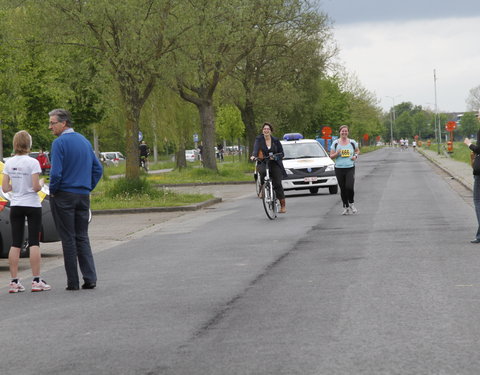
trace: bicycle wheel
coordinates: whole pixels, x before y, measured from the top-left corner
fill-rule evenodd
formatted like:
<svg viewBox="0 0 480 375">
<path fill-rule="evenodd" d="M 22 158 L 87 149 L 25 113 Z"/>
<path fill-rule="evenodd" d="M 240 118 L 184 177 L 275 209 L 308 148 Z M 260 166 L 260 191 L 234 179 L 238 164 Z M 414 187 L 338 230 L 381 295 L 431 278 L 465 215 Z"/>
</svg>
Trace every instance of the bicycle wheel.
<svg viewBox="0 0 480 375">
<path fill-rule="evenodd" d="M 269 219 L 274 220 L 277 216 L 277 212 L 275 200 L 276 200 L 275 194 L 271 181 L 265 181 L 264 185 L 263 204 L 266 214 Z"/>
</svg>

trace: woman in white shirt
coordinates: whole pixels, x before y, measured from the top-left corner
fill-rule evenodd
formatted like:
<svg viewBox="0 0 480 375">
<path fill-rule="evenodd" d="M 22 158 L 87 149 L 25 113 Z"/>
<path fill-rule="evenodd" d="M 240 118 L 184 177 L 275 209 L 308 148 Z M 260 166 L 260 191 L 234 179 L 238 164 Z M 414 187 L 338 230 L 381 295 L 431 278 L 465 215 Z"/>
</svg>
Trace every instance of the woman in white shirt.
<svg viewBox="0 0 480 375">
<path fill-rule="evenodd" d="M 40 276 L 40 267 L 41 257 L 39 243 L 41 231 L 41 225 L 42 215 L 40 198 L 37 193 L 41 190 L 44 181 L 39 178 L 41 170 L 38 160 L 31 158 L 29 154 L 32 144 L 32 139 L 29 133 L 23 130 L 16 133 L 13 140 L 13 145 L 15 156 L 6 162 L 3 171 L 2 189 L 6 193 L 11 191 L 10 208 L 10 218 L 12 234 L 12 245 L 9 252 L 9 264 L 11 276 L 9 293 L 16 293 L 26 291 L 18 277 L 18 266 L 21 248 L 24 236 L 25 218 L 28 223 L 28 238 L 30 249 L 30 262 L 33 276 L 32 285 L 32 293 L 52 289 Z"/>
</svg>

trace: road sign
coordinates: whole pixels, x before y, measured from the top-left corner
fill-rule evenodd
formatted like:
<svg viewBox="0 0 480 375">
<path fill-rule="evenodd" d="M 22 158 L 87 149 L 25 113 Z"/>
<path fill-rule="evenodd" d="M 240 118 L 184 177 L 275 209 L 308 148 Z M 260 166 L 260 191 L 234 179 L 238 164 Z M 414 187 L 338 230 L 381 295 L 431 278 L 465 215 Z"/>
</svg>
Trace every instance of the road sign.
<svg viewBox="0 0 480 375">
<path fill-rule="evenodd" d="M 194 142 L 198 142 L 199 138 L 198 139 L 198 135 L 196 132 L 193 136 L 193 140 Z"/>
<path fill-rule="evenodd" d="M 326 126 L 325 125 L 322 129 L 322 135 L 326 136 L 330 136 L 332 133 L 332 129 L 330 127 Z"/>
<path fill-rule="evenodd" d="M 452 131 L 456 129 L 457 125 L 455 121 L 448 121 L 445 126 L 445 129 L 448 131 Z"/>
<path fill-rule="evenodd" d="M 368 134 L 364 134 L 363 137 L 363 139 L 365 142 L 369 140 L 369 135 Z"/>
<path fill-rule="evenodd" d="M 141 142 L 143 139 L 143 133 L 140 131 L 139 130 L 138 137 L 139 142 Z"/>
</svg>

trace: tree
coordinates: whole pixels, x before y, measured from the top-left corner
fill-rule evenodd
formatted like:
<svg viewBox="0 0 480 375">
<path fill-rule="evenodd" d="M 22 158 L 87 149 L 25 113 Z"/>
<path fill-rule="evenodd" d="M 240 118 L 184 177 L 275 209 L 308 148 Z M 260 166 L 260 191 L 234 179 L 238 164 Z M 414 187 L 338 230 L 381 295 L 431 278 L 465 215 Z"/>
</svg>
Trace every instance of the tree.
<svg viewBox="0 0 480 375">
<path fill-rule="evenodd" d="M 476 87 L 471 89 L 469 93 L 469 98 L 468 96 L 467 102 L 471 111 L 476 111 L 480 114 L 480 85 Z"/>
<path fill-rule="evenodd" d="M 184 16 L 195 26 L 189 29 L 189 32 L 184 34 L 183 48 L 176 53 L 175 65 L 177 69 L 176 80 L 176 88 L 182 98 L 196 106 L 200 115 L 201 134 L 204 150 L 202 155 L 204 168 L 217 170 L 216 160 L 214 151 L 215 136 L 214 95 L 220 82 L 224 80 L 243 58 L 247 56 L 255 46 L 257 35 L 254 31 L 258 24 L 258 19 L 261 15 L 261 3 L 255 0 L 201 0 L 189 3 Z"/>
<path fill-rule="evenodd" d="M 127 158 L 126 171 L 126 178 L 138 178 L 139 172 L 138 135 L 141 111 L 157 82 L 163 57 L 169 53 L 175 45 L 177 18 L 175 14 L 178 2 L 173 0 L 146 0 L 141 2 L 136 0 L 123 0 L 119 3 L 108 0 L 82 1 L 72 0 L 46 0 L 39 5 L 37 1 L 30 3 L 44 19 L 62 19 L 63 22 L 47 22 L 49 35 L 59 36 L 62 43 L 78 47 L 85 47 L 84 51 L 94 51 L 106 64 L 113 80 L 117 85 L 120 95 L 125 122 L 125 142 Z"/>
<path fill-rule="evenodd" d="M 257 46 L 242 60 L 230 74 L 240 84 L 240 90 L 233 91 L 234 102 L 240 110 L 246 129 L 248 146 L 251 151 L 259 128 L 256 123 L 257 114 L 265 114 L 271 122 L 276 112 L 284 115 L 290 113 L 288 125 L 298 131 L 311 121 L 304 109 L 306 103 L 312 103 L 316 101 L 316 95 L 305 95 L 306 90 L 314 85 L 319 74 L 325 67 L 326 62 L 330 56 L 325 50 L 325 44 L 330 39 L 329 28 L 326 16 L 309 7 L 307 2 L 302 0 L 284 1 L 265 2 L 262 6 L 262 12 L 264 16 L 255 29 Z"/>
<path fill-rule="evenodd" d="M 480 122 L 478 118 L 477 117 L 476 113 L 472 112 L 466 112 L 468 113 L 464 113 L 461 119 L 461 125 L 459 128 L 459 133 L 464 137 L 476 137 L 476 135 L 479 130 L 480 126 Z"/>
<path fill-rule="evenodd" d="M 220 137 L 233 143 L 234 141 L 243 136 L 245 128 L 244 124 L 241 117 L 240 111 L 235 107 L 231 105 L 227 105 L 219 108 L 217 114 L 216 127 L 217 133 Z"/>
</svg>

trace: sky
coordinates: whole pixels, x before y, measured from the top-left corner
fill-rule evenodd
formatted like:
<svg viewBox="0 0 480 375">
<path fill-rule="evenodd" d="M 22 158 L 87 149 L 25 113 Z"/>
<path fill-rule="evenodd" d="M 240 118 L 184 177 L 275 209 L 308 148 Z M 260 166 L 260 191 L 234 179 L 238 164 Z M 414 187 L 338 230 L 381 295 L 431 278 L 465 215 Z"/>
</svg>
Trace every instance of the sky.
<svg viewBox="0 0 480 375">
<path fill-rule="evenodd" d="M 331 20 L 335 40 L 339 51 L 339 60 L 349 73 L 356 76 L 364 88 L 375 94 L 381 107 L 386 111 L 402 102 L 409 102 L 435 111 L 435 91 L 437 107 L 440 112 L 462 112 L 470 110 L 466 102 L 471 89 L 480 85 L 480 0 L 427 0 L 405 0 L 401 1 L 383 0 L 320 0 L 320 10 L 327 14 Z"/>
</svg>

